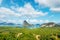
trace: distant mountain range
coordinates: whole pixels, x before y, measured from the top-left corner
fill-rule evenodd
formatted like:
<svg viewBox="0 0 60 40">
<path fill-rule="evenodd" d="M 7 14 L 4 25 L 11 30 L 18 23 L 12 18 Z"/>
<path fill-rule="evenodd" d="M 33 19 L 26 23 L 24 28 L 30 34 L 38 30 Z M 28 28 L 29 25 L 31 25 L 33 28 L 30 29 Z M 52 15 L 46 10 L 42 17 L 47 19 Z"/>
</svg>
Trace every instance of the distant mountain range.
<svg viewBox="0 0 60 40">
<path fill-rule="evenodd" d="M 6 26 L 5 25 L 11 26 L 10 25 L 14 26 L 18 26 L 23 27 L 32 28 L 43 27 L 58 27 L 56 26 L 60 27 L 60 23 L 57 24 L 53 22 L 46 23 L 40 24 L 42 25 L 38 24 L 32 24 L 28 23 L 26 20 L 22 23 L 24 24 L 17 24 L 13 23 L 1 22 L 0 25 Z"/>
<path fill-rule="evenodd" d="M 2 22 L 1 24 L 0 22 L 0 25 L 16 25 L 13 23 Z"/>
</svg>

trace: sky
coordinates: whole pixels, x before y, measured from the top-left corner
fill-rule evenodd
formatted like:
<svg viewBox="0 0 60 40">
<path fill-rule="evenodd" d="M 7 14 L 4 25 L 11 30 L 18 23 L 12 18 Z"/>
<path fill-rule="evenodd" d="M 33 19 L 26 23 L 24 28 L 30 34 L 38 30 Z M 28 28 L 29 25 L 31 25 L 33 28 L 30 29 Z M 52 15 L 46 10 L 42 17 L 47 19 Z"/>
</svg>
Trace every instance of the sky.
<svg viewBox="0 0 60 40">
<path fill-rule="evenodd" d="M 60 0 L 0 0 L 0 22 L 14 23 L 18 24 L 22 24 L 25 19 L 28 23 L 34 24 L 38 24 L 50 22 L 60 23 Z"/>
</svg>

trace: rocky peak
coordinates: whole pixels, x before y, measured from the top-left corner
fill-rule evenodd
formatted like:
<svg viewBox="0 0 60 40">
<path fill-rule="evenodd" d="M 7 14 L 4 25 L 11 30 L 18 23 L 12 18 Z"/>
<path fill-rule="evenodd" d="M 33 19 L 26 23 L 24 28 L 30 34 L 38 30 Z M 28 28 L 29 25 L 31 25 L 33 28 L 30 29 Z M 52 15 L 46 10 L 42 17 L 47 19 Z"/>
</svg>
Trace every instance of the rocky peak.
<svg viewBox="0 0 60 40">
<path fill-rule="evenodd" d="M 27 27 L 32 25 L 30 24 L 25 20 L 24 19 L 23 26 L 26 27 Z"/>
<path fill-rule="evenodd" d="M 54 27 L 56 24 L 53 22 L 48 22 L 50 23 L 45 23 L 40 26 L 42 27 Z"/>
</svg>

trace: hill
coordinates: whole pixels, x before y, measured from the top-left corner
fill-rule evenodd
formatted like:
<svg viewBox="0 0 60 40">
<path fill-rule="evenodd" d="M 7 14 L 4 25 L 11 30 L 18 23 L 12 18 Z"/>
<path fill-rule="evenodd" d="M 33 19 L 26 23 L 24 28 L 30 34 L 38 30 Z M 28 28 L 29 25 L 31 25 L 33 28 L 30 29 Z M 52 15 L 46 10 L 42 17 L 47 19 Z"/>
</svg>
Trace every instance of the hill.
<svg viewBox="0 0 60 40">
<path fill-rule="evenodd" d="M 60 25 L 53 22 L 48 22 L 50 23 L 44 23 L 40 26 L 43 27 L 60 27 Z"/>
<path fill-rule="evenodd" d="M 0 40 L 60 40 L 60 28 L 58 27 L 48 28 L 50 27 L 46 28 L 48 27 L 38 28 L 33 29 L 21 28 L 9 27 L 0 27 Z"/>
<path fill-rule="evenodd" d="M 33 26 L 33 25 L 29 23 L 25 20 L 24 19 L 23 25 L 22 23 L 23 27 L 29 28 Z"/>
</svg>

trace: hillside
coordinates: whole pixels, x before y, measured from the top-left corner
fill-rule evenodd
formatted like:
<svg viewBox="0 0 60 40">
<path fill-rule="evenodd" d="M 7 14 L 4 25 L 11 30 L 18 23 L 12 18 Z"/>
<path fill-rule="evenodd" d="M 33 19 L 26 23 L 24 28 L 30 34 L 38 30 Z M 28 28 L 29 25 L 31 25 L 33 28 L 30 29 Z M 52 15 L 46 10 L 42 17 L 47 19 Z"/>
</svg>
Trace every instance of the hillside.
<svg viewBox="0 0 60 40">
<path fill-rule="evenodd" d="M 41 24 L 41 27 L 60 27 L 60 24 L 59 24 L 52 22 L 47 22 L 49 23 L 45 23 Z"/>
<path fill-rule="evenodd" d="M 9 27 L 0 27 L 0 40 L 60 40 L 60 28 L 58 27 L 48 28 L 50 27 L 46 28 L 46 27 L 41 28 L 29 29 L 25 28 L 21 28 Z"/>
<path fill-rule="evenodd" d="M 24 20 L 22 25 L 24 26 L 21 27 L 30 28 L 34 25 L 29 23 L 25 20 Z"/>
</svg>

